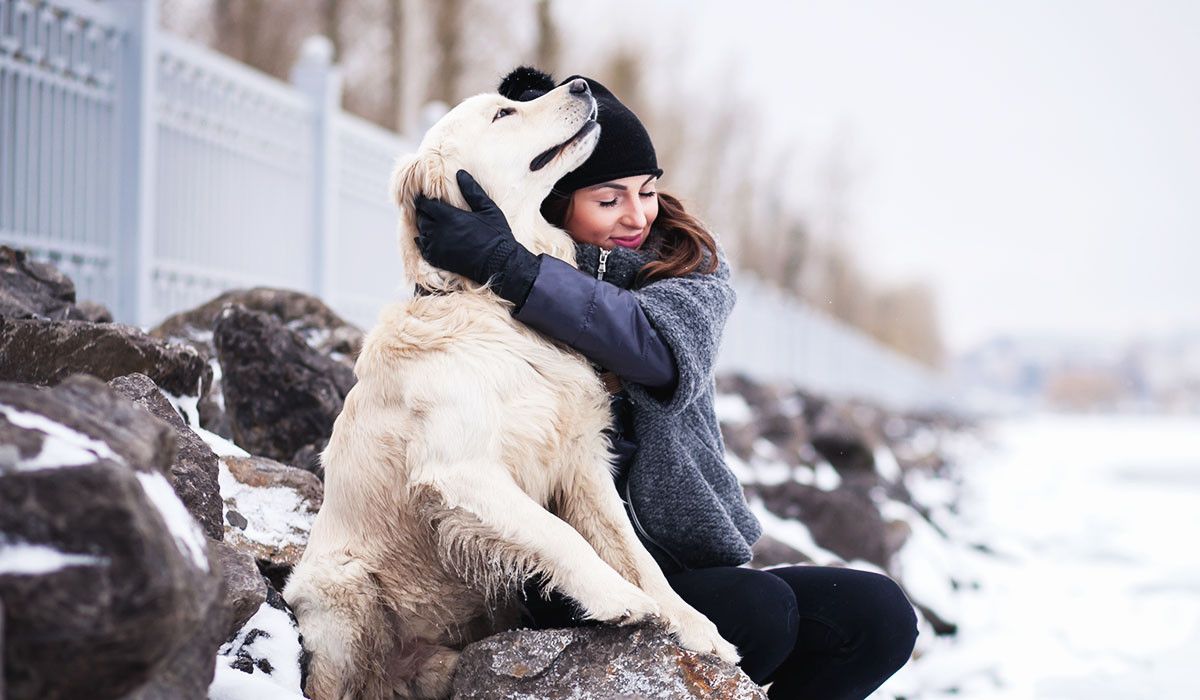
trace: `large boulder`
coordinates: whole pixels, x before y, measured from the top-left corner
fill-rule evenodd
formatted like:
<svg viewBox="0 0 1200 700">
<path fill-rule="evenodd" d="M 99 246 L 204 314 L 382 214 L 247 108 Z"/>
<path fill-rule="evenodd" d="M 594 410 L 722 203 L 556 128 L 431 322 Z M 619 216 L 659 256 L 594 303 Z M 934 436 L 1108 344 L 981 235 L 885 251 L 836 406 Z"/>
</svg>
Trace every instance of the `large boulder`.
<svg viewBox="0 0 1200 700">
<path fill-rule="evenodd" d="M 267 585 L 256 564 L 254 557 L 225 542 L 215 542 L 211 545 L 216 551 L 220 562 L 225 584 L 225 597 L 231 612 L 230 622 L 224 639 L 229 639 L 238 631 L 266 600 L 267 594 Z"/>
<path fill-rule="evenodd" d="M 249 310 L 266 313 L 281 321 L 288 329 L 297 333 L 313 349 L 351 368 L 363 342 L 363 331 L 336 314 L 318 298 L 301 292 L 275 288 L 259 287 L 227 291 L 202 305 L 169 317 L 150 332 L 157 337 L 188 339 L 201 345 L 206 345 L 213 355 L 212 330 L 217 319 L 227 306 L 239 305 Z"/>
<path fill-rule="evenodd" d="M 310 455 L 318 453 L 330 437 L 334 420 L 341 411 L 344 398 L 355 382 L 353 370 L 313 349 L 297 334 L 272 315 L 234 305 L 224 308 L 214 324 L 214 340 L 221 367 L 226 410 L 230 420 L 234 442 L 251 453 L 291 464 L 299 452 Z M 313 464 L 297 464 L 308 468 Z"/>
<path fill-rule="evenodd" d="M 221 493 L 225 503 L 225 538 L 230 544 L 255 557 L 266 572 L 272 569 L 289 569 L 297 563 L 306 545 L 311 528 L 323 499 L 323 485 L 315 474 L 261 457 L 223 457 L 220 466 Z"/>
<path fill-rule="evenodd" d="M 51 265 L 30 259 L 25 251 L 14 249 L 8 246 L 0 246 L 0 317 L 20 319 L 24 318 L 62 320 L 111 321 L 111 314 L 100 305 L 88 302 L 77 304 L 74 282 Z"/>
<path fill-rule="evenodd" d="M 150 378 L 143 374 L 137 373 L 113 379 L 109 384 L 116 392 L 129 399 L 169 425 L 174 434 L 177 446 L 177 453 L 169 468 L 168 475 L 174 489 L 191 514 L 201 525 L 206 535 L 215 540 L 221 540 L 224 533 L 222 503 L 218 482 L 218 461 L 215 453 L 187 424 Z"/>
<path fill-rule="evenodd" d="M 0 596 L 5 602 L 4 676 L 8 698 L 66 698 L 202 698 L 211 677 L 218 632 L 227 629 L 218 563 L 199 527 L 174 492 L 165 475 L 175 454 L 175 439 L 171 428 L 92 377 L 71 377 L 52 389 L 0 383 Z"/>
<path fill-rule="evenodd" d="M 352 370 L 364 338 L 363 331 L 342 318 L 330 309 L 318 298 L 301 292 L 274 288 L 259 288 L 230 290 L 199 306 L 171 316 L 149 332 L 157 338 L 190 344 L 211 364 L 215 375 L 212 388 L 199 402 L 200 423 L 205 429 L 229 439 L 234 437 L 229 417 L 226 412 L 220 369 L 212 329 L 225 307 L 236 305 L 271 315 L 296 334 L 314 350 Z M 314 448 L 295 456 L 294 464 L 315 464 Z"/>
<path fill-rule="evenodd" d="M 766 508 L 780 518 L 796 520 L 805 525 L 817 545 L 834 553 L 848 562 L 861 559 L 887 570 L 889 560 L 898 547 L 894 533 L 890 533 L 877 507 L 866 494 L 853 489 L 841 488 L 831 491 L 791 481 L 778 484 L 759 484 L 746 486 L 747 495 L 760 498 Z"/>
<path fill-rule="evenodd" d="M 128 325 L 70 320 L 58 321 L 0 318 L 0 380 L 52 386 L 73 374 L 87 374 L 105 380 L 137 372 L 147 375 L 160 387 L 176 396 L 202 394 L 211 382 L 212 370 L 196 350 L 186 345 L 167 343 Z"/>
<path fill-rule="evenodd" d="M 489 637 L 464 648 L 455 674 L 453 697 L 457 700 L 497 700 L 513 698 L 592 700 L 619 698 L 692 699 L 766 699 L 766 693 L 735 666 L 728 665 L 716 657 L 684 650 L 659 626 L 648 624 L 629 627 L 593 626 L 567 629 L 510 631 Z"/>
</svg>

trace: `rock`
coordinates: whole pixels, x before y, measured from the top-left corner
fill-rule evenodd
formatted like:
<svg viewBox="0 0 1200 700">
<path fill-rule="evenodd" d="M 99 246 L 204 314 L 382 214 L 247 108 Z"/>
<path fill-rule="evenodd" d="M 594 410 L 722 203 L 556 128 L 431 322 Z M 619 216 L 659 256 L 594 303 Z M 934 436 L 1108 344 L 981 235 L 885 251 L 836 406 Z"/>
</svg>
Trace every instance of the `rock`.
<svg viewBox="0 0 1200 700">
<path fill-rule="evenodd" d="M 629 627 L 593 626 L 567 629 L 507 631 L 467 646 L 463 651 L 455 675 L 453 697 L 457 700 L 496 700 L 511 698 L 568 699 L 654 698 L 659 699 L 710 698 L 732 699 L 766 698 L 765 692 L 736 667 L 728 665 L 714 656 L 697 654 L 680 648 L 663 628 L 651 624 Z"/>
<path fill-rule="evenodd" d="M 190 344 L 204 356 L 214 371 L 214 385 L 199 402 L 200 424 L 206 429 L 228 439 L 233 439 L 233 430 L 226 411 L 221 379 L 221 369 L 213 339 L 213 327 L 222 310 L 228 306 L 239 305 L 250 310 L 270 314 L 301 337 L 311 348 L 351 370 L 362 345 L 363 332 L 337 315 L 318 298 L 295 291 L 268 288 L 228 291 L 198 307 L 171 316 L 149 332 L 156 337 Z M 297 466 L 312 462 L 302 455 L 290 461 Z M 343 375 L 353 384 L 352 375 Z M 323 440 L 316 448 L 323 447 Z"/>
<path fill-rule="evenodd" d="M 807 527 L 814 541 L 821 547 L 831 551 L 849 562 L 859 558 L 887 570 L 889 560 L 896 550 L 889 548 L 898 540 L 894 534 L 889 535 L 886 525 L 877 508 L 867 495 L 859 491 L 845 488 L 829 491 L 793 482 L 787 482 L 777 485 L 747 485 L 746 491 L 761 498 L 765 507 L 777 516 L 800 521 Z"/>
<path fill-rule="evenodd" d="M 118 393 L 134 402 L 171 426 L 175 436 L 178 449 L 169 471 L 169 478 L 175 491 L 193 516 L 201 525 L 207 536 L 215 540 L 223 539 L 222 504 L 218 482 L 218 458 L 210 447 L 188 427 L 182 418 L 149 377 L 142 374 L 132 374 L 113 379 L 109 384 Z"/>
<path fill-rule="evenodd" d="M 52 265 L 30 259 L 25 251 L 6 246 L 0 246 L 0 317 L 19 319 L 87 319 L 86 313 L 77 308 L 74 283 Z"/>
<path fill-rule="evenodd" d="M 220 561 L 225 583 L 225 598 L 231 613 L 228 629 L 221 641 L 231 639 L 236 633 L 266 600 L 267 586 L 255 563 L 254 557 L 224 542 L 212 544 Z"/>
<path fill-rule="evenodd" d="M 199 353 L 187 345 L 170 344 L 150 336 L 131 326 L 113 323 L 99 324 L 76 320 L 54 321 L 0 318 L 0 380 L 46 385 L 56 384 L 71 374 L 84 373 L 106 380 L 137 372 L 147 375 L 159 386 L 174 395 L 198 395 L 211 383 L 212 372 Z"/>
<path fill-rule="evenodd" d="M 212 689 L 213 697 L 242 697 L 248 688 L 260 689 L 264 697 L 299 698 L 306 679 L 307 655 L 303 650 L 301 635 L 294 615 L 284 600 L 275 589 L 267 587 L 265 601 L 236 633 L 219 649 L 216 659 L 217 670 Z M 251 680 L 239 674 L 251 675 Z"/>
<path fill-rule="evenodd" d="M 234 305 L 223 310 L 214 327 L 214 340 L 221 366 L 226 411 L 230 419 L 234 442 L 251 453 L 289 463 L 299 451 L 315 444 L 323 446 L 331 433 L 334 420 L 342 409 L 343 399 L 355 382 L 352 370 L 312 349 L 294 332 L 273 316 Z"/>
<path fill-rule="evenodd" d="M 228 306 L 239 305 L 249 310 L 267 313 L 281 321 L 286 327 L 295 332 L 313 349 L 352 369 L 354 361 L 362 347 L 363 331 L 340 317 L 318 298 L 304 293 L 282 289 L 259 287 L 258 288 L 230 290 L 198 307 L 173 315 L 151 330 L 151 334 L 161 338 L 185 338 L 208 346 L 210 356 L 215 354 L 212 344 L 212 329 L 222 310 Z"/>
<path fill-rule="evenodd" d="M 206 646 L 215 626 L 225 626 L 221 604 L 219 563 L 195 521 L 189 515 L 164 476 L 174 455 L 174 435 L 168 426 L 92 377 L 71 377 L 52 389 L 0 383 L 0 502 L 0 597 L 5 603 L 5 689 L 13 698 L 119 698 L 145 687 L 166 687 L 163 677 L 176 683 L 171 693 L 154 697 L 201 698 L 211 678 L 214 646 Z M 209 656 L 208 664 L 196 663 L 202 652 Z"/>
<path fill-rule="evenodd" d="M 85 300 L 77 303 L 76 306 L 82 320 L 84 320 L 95 323 L 111 323 L 114 319 L 112 312 L 104 305 L 94 302 Z"/>
<path fill-rule="evenodd" d="M 260 457 L 226 457 L 221 460 L 221 493 L 230 517 L 226 517 L 225 538 L 230 544 L 271 565 L 291 567 L 297 564 L 305 546 L 312 524 L 323 500 L 323 486 L 316 476 L 308 472 Z"/>
<path fill-rule="evenodd" d="M 864 427 L 855 421 L 854 410 L 850 406 L 833 402 L 812 400 L 806 407 L 807 418 L 811 425 L 811 445 L 844 476 L 856 472 L 872 474 L 875 470 L 872 438 Z"/>
<path fill-rule="evenodd" d="M 750 565 L 755 568 L 764 568 L 781 565 L 808 563 L 813 563 L 812 559 L 806 554 L 764 533 L 755 543 L 752 548 L 753 557 Z"/>
</svg>

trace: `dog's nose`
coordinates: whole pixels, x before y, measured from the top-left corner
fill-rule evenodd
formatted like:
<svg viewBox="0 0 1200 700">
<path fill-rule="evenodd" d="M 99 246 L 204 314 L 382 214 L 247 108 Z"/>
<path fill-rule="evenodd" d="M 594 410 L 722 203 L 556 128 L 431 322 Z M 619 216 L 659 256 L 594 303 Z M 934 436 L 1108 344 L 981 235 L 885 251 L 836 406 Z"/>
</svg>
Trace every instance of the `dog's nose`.
<svg viewBox="0 0 1200 700">
<path fill-rule="evenodd" d="M 569 89 L 570 94 L 574 94 L 581 95 L 590 93 L 590 88 L 586 80 L 581 78 L 577 78 L 571 82 Z"/>
</svg>

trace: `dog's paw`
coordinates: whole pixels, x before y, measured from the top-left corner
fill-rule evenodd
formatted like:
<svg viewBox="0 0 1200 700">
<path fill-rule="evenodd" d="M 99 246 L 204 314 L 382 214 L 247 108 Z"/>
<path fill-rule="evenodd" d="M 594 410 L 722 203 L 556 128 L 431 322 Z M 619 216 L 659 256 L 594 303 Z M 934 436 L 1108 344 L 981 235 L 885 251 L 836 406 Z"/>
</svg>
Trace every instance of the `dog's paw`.
<svg viewBox="0 0 1200 700">
<path fill-rule="evenodd" d="M 735 646 L 724 639 L 711 621 L 694 610 L 688 610 L 673 617 L 671 630 L 683 648 L 702 653 L 714 654 L 727 663 L 735 666 L 740 660 L 740 656 Z"/>
<path fill-rule="evenodd" d="M 635 586 L 623 580 L 620 585 L 604 591 L 600 591 L 584 600 L 579 601 L 583 607 L 587 618 L 604 622 L 621 625 L 632 624 L 660 614 L 659 603 Z"/>
</svg>

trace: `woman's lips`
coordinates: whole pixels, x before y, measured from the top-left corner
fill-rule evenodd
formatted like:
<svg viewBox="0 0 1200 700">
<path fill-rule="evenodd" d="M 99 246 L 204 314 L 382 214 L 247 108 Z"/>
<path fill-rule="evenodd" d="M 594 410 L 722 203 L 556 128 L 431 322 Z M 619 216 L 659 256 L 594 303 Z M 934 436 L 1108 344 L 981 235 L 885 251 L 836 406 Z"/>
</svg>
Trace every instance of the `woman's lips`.
<svg viewBox="0 0 1200 700">
<path fill-rule="evenodd" d="M 643 234 L 640 233 L 634 236 L 626 238 L 617 238 L 615 237 L 611 238 L 614 244 L 623 247 L 636 248 L 643 238 Z"/>
</svg>

